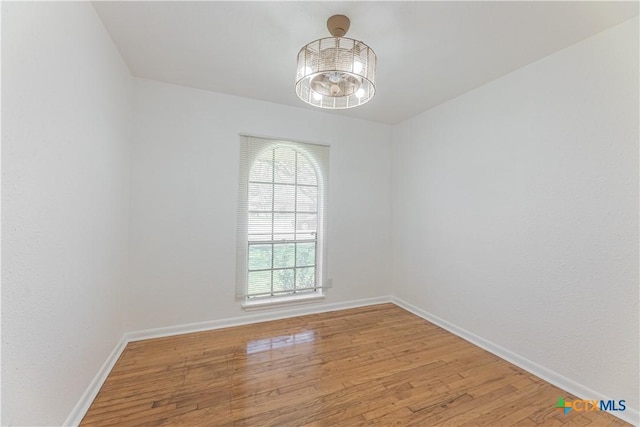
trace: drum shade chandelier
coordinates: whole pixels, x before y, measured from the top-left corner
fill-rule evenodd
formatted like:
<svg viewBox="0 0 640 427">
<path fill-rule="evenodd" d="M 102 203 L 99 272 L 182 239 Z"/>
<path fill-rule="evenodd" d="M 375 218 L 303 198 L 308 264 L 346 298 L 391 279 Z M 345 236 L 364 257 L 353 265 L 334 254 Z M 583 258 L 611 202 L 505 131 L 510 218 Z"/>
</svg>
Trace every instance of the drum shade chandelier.
<svg viewBox="0 0 640 427">
<path fill-rule="evenodd" d="M 375 91 L 376 56 L 373 50 L 363 42 L 345 37 L 350 25 L 350 19 L 343 15 L 334 15 L 327 20 L 327 27 L 332 37 L 323 38 L 310 42 L 299 51 L 297 58 L 297 69 L 296 92 L 299 98 L 307 103 L 321 108 L 334 109 L 341 109 L 350 108 L 365 104 L 373 98 Z"/>
</svg>

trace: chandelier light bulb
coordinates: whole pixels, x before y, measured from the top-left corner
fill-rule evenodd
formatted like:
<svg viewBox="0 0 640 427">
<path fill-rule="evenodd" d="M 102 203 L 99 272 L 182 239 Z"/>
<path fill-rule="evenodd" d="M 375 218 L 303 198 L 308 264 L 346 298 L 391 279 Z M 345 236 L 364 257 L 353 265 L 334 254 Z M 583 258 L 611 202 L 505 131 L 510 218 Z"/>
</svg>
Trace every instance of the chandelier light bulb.
<svg viewBox="0 0 640 427">
<path fill-rule="evenodd" d="M 359 88 L 355 93 L 356 97 L 361 98 L 364 96 L 365 92 L 363 88 Z"/>
<path fill-rule="evenodd" d="M 305 68 L 301 69 L 300 68 L 299 75 L 302 76 L 306 75 L 311 74 L 312 71 L 310 67 L 303 67 Z"/>
</svg>

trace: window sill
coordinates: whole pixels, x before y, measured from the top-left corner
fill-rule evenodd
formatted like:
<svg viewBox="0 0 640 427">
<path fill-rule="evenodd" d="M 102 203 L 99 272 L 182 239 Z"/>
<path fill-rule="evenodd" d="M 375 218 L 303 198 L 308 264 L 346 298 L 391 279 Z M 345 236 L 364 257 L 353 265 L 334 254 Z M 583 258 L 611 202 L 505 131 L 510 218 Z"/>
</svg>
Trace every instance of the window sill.
<svg viewBox="0 0 640 427">
<path fill-rule="evenodd" d="M 256 301 L 247 301 L 242 304 L 242 308 L 246 311 L 251 311 L 276 308 L 285 307 L 296 305 L 307 304 L 321 301 L 325 299 L 325 295 L 307 295 L 303 296 L 293 296 L 263 299 Z"/>
</svg>

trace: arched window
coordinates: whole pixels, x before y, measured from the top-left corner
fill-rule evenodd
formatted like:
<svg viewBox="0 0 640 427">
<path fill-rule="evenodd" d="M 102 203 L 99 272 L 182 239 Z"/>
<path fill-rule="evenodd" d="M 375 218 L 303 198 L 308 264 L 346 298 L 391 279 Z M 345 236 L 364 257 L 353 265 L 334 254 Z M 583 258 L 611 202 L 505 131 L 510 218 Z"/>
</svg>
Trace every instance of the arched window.
<svg viewBox="0 0 640 427">
<path fill-rule="evenodd" d="M 328 165 L 328 147 L 242 136 L 240 195 L 238 218 L 238 296 L 250 302 L 263 302 L 267 300 L 307 298 L 321 295 L 326 285 L 326 196 Z"/>
</svg>

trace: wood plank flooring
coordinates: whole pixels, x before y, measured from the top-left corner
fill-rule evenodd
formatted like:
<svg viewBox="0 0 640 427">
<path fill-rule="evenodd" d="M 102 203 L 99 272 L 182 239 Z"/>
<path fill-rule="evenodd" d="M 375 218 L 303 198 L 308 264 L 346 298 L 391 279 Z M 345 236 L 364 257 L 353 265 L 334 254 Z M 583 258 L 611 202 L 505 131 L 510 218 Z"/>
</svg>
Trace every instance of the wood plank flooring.
<svg viewBox="0 0 640 427">
<path fill-rule="evenodd" d="M 224 329 L 129 343 L 83 420 L 82 426 L 363 426 L 369 425 L 388 426 L 622 426 L 627 424 L 605 412 L 570 412 L 566 415 L 554 407 L 560 397 L 573 401 L 575 397 L 499 358 L 392 304 L 378 305 Z"/>
</svg>

